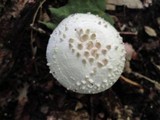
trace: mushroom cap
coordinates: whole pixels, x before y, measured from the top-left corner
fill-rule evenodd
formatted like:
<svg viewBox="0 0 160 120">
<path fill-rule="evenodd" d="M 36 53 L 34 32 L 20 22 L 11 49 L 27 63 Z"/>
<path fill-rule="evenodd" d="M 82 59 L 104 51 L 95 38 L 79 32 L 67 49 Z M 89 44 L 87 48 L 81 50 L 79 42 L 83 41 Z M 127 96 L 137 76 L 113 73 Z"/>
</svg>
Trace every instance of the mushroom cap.
<svg viewBox="0 0 160 120">
<path fill-rule="evenodd" d="M 61 84 L 68 89 L 79 93 L 88 94 L 92 94 L 101 92 L 111 87 L 118 79 L 123 71 L 125 62 L 125 54 L 126 54 L 124 46 L 122 39 L 119 34 L 114 27 L 107 22 L 103 19 L 98 16 L 88 13 L 87 14 L 77 13 L 78 14 L 73 14 L 64 19 L 51 34 L 47 48 L 47 59 L 48 63 L 46 64 L 50 67 L 50 72 L 59 82 Z"/>
</svg>

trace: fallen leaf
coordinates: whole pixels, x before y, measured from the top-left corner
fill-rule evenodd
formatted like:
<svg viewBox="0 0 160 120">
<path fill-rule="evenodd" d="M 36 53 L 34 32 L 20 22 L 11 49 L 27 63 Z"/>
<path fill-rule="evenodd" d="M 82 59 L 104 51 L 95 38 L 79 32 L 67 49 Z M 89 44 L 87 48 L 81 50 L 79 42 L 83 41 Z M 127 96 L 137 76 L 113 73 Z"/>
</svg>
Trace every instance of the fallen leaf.
<svg viewBox="0 0 160 120">
<path fill-rule="evenodd" d="M 145 31 L 148 35 L 152 37 L 156 37 L 157 35 L 156 31 L 152 28 L 148 26 L 144 26 Z"/>
<path fill-rule="evenodd" d="M 83 108 L 83 104 L 80 102 L 79 101 L 76 105 L 75 109 L 76 111 L 82 108 Z"/>
<path fill-rule="evenodd" d="M 110 4 L 120 6 L 124 6 L 122 5 L 129 7 L 127 8 L 136 9 L 143 9 L 143 5 L 141 1 L 139 0 L 107 0 L 107 4 Z"/>
<path fill-rule="evenodd" d="M 116 11 L 114 10 L 116 10 L 116 6 L 115 5 L 107 4 L 106 6 L 106 10 Z"/>
<path fill-rule="evenodd" d="M 28 92 L 28 86 L 29 88 L 28 84 L 25 84 L 24 87 L 18 90 L 19 91 L 18 102 L 19 104 L 23 106 L 28 100 L 27 94 Z"/>
<path fill-rule="evenodd" d="M 87 13 L 89 12 L 93 14 L 98 15 L 103 18 L 107 21 L 111 23 L 112 24 L 114 24 L 114 22 L 112 18 L 111 19 L 110 15 L 105 12 L 106 7 L 105 4 L 105 0 L 83 0 L 85 1 L 79 0 L 68 0 L 68 3 L 67 4 L 63 6 L 58 8 L 50 7 L 49 10 L 51 14 L 51 16 L 55 18 L 55 20 L 54 20 L 49 23 L 47 21 L 47 23 L 43 21 L 44 22 L 40 22 L 43 23 L 45 25 L 50 29 L 54 29 L 54 26 L 57 26 L 61 20 L 62 21 L 65 18 L 71 14 L 78 13 Z"/>
</svg>

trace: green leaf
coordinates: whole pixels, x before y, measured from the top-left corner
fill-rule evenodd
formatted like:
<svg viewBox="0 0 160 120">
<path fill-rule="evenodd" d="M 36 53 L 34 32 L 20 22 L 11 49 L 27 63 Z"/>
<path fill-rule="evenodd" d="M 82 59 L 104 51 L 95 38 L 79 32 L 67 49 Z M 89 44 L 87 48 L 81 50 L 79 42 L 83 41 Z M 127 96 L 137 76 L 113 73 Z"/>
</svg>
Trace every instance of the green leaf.
<svg viewBox="0 0 160 120">
<path fill-rule="evenodd" d="M 104 11 L 105 11 L 106 7 L 106 3 L 105 0 L 92 0 L 92 2 L 96 4 L 98 8 Z"/>
<path fill-rule="evenodd" d="M 70 14 L 70 11 L 68 7 L 63 7 L 59 8 L 51 8 L 49 9 L 52 15 L 54 20 L 56 20 L 54 22 L 58 23 L 59 22 Z"/>
<path fill-rule="evenodd" d="M 57 25 L 53 23 L 49 22 L 38 21 L 40 22 L 38 23 L 42 23 L 41 24 L 46 26 L 47 28 L 52 30 L 55 29 L 55 28 Z"/>
<path fill-rule="evenodd" d="M 58 25 L 60 21 L 61 21 L 65 18 L 71 14 L 78 13 L 85 13 L 89 12 L 93 14 L 98 15 L 103 18 L 107 21 L 111 23 L 112 24 L 114 24 L 114 22 L 112 18 L 111 19 L 110 15 L 105 13 L 105 0 L 69 0 L 67 4 L 66 5 L 59 8 L 52 8 L 54 7 L 49 8 L 50 11 L 53 19 L 52 19 L 53 21 L 52 22 L 56 25 Z"/>
</svg>

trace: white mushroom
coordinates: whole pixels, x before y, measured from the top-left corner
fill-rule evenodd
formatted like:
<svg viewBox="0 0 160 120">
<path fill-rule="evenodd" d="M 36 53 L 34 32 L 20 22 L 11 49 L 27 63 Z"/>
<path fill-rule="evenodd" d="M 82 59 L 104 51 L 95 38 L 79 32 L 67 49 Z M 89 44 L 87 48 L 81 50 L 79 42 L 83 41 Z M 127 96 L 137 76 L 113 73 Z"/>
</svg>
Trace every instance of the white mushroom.
<svg viewBox="0 0 160 120">
<path fill-rule="evenodd" d="M 111 87 L 118 79 L 123 71 L 125 62 L 125 50 L 124 45 L 121 38 L 119 34 L 114 27 L 107 22 L 103 19 L 99 17 L 89 13 L 85 14 L 78 13 L 69 16 L 62 21 L 53 32 L 50 37 L 47 49 L 47 57 L 48 65 L 50 69 L 50 73 L 52 73 L 55 78 L 65 87 L 70 90 L 80 93 L 88 94 L 92 94 L 101 92 Z"/>
</svg>

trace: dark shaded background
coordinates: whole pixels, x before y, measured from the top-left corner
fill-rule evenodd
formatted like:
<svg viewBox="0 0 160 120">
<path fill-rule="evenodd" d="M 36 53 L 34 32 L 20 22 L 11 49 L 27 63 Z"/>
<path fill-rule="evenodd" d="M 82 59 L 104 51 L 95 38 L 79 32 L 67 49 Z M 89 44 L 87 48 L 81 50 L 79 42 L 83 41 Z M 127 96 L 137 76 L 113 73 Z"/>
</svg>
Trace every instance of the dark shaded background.
<svg viewBox="0 0 160 120">
<path fill-rule="evenodd" d="M 153 5 L 147 8 L 138 10 L 136 9 L 128 9 L 127 7 L 123 6 L 116 7 L 116 11 L 105 11 L 113 16 L 115 23 L 114 25 L 118 31 L 120 31 L 124 41 L 131 44 L 135 50 L 136 55 L 129 61 L 131 72 L 124 71 L 123 76 L 128 79 L 137 83 L 139 85 L 135 85 L 130 82 L 126 82 L 124 79 L 120 79 L 112 88 L 101 93 L 93 95 L 85 95 L 74 93 L 65 89 L 52 77 L 46 64 L 46 56 L 45 54 L 49 36 L 52 31 L 43 25 L 38 23 L 39 20 L 45 20 L 49 21 L 53 19 L 48 10 L 49 6 L 57 7 L 64 6 L 67 2 L 67 0 L 46 0 L 42 7 L 39 10 L 38 14 L 35 14 L 37 9 L 42 1 L 26 0 L 1 0 L 0 3 L 0 23 L 0 120 L 60 120 L 58 119 L 67 120 L 124 120 L 160 120 L 160 87 L 147 80 L 143 77 L 135 74 L 135 72 L 143 75 L 155 81 L 160 82 L 160 26 L 157 21 L 157 18 L 160 17 L 160 0 L 153 0 Z M 147 34 L 144 29 L 144 26 L 150 26 L 156 31 L 157 35 L 156 37 L 152 37 Z M 119 29 L 125 24 L 127 26 L 123 32 Z M 139 34 L 132 34 L 135 29 Z M 32 20 L 36 17 L 35 21 Z"/>
</svg>

